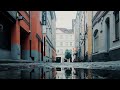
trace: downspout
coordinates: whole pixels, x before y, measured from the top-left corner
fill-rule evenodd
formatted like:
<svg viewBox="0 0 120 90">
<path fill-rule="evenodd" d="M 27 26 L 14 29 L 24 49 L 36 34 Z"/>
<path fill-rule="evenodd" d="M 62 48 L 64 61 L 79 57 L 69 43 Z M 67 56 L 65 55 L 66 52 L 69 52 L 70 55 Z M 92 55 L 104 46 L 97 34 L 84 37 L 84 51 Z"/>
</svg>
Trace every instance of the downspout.
<svg viewBox="0 0 120 90">
<path fill-rule="evenodd" d="M 92 57 L 93 55 L 93 10 L 92 13 L 92 20 L 91 18 L 92 22 L 92 26 L 91 24 L 92 28 L 92 35 L 91 33 L 92 37 Z M 94 61 L 92 59 L 91 57 L 91 61 Z"/>
<path fill-rule="evenodd" d="M 30 56 L 32 60 L 33 60 L 31 52 L 32 48 L 31 50 L 32 46 L 31 48 L 32 40 L 32 26 L 31 22 L 32 24 L 31 19 L 31 15 L 32 15 L 30 10 L 30 20 L 29 18 L 30 22 Z"/>
<path fill-rule="evenodd" d="M 85 10 L 84 12 L 84 62 L 85 60 L 85 48 L 86 50 L 85 43 L 85 30 L 86 32 L 85 27 Z"/>
<path fill-rule="evenodd" d="M 44 51 L 43 45 L 44 45 L 43 41 L 44 43 L 43 39 L 44 41 L 43 31 L 43 27 L 41 23 L 42 36 L 41 49 L 42 56 L 42 60 L 40 61 L 43 61 L 44 54 L 43 49 Z M 41 12 L 40 15 L 41 20 L 42 18 L 42 13 L 44 12 L 40 11 Z M 43 20 L 39 21 L 42 22 L 42 21 Z"/>
<path fill-rule="evenodd" d="M 30 12 L 30 31 L 32 31 L 32 30 L 31 27 L 32 29 L 31 18 L 31 10 Z M 31 36 L 32 36 L 30 32 L 30 40 L 32 40 Z"/>
</svg>

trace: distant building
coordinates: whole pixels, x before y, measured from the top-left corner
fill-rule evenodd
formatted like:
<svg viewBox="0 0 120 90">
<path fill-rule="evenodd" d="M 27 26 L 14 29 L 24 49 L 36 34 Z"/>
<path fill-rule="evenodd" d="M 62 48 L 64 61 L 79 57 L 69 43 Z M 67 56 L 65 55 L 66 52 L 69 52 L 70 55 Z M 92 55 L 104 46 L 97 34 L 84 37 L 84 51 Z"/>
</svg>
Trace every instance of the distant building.
<svg viewBox="0 0 120 90">
<path fill-rule="evenodd" d="M 65 75 L 65 71 L 64 68 L 56 68 L 56 79 L 66 79 Z"/>
<path fill-rule="evenodd" d="M 77 44 L 78 43 L 76 43 L 78 39 L 77 32 L 75 29 L 76 28 L 75 23 L 76 23 L 76 19 L 72 19 L 72 28 L 74 32 L 74 43 L 73 56 L 73 62 L 76 60 L 77 62 L 76 58 L 77 60 L 77 54 L 76 56 L 77 52 L 77 47 L 78 49 Z"/>
<path fill-rule="evenodd" d="M 72 27 L 74 31 L 74 36 L 75 40 L 74 44 L 75 42 L 74 51 L 74 55 L 75 61 L 79 61 L 80 59 L 80 34 L 79 36 L 80 32 L 80 12 L 79 10 L 76 14 L 76 18 L 72 20 Z"/>
<path fill-rule="evenodd" d="M 65 56 L 65 52 L 67 49 L 72 51 L 72 62 L 73 60 L 73 53 L 74 49 L 73 51 L 74 47 L 74 33 L 72 29 L 61 28 L 57 28 L 56 31 L 56 51 L 57 55 L 56 58 L 60 57 L 61 58 L 60 61 L 61 63 L 64 62 Z"/>
</svg>

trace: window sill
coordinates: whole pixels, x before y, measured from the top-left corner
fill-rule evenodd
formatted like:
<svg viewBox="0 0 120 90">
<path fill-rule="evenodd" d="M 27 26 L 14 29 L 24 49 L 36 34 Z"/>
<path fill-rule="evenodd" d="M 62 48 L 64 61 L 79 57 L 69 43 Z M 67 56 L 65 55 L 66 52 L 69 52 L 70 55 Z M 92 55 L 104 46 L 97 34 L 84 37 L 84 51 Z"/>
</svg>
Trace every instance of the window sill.
<svg viewBox="0 0 120 90">
<path fill-rule="evenodd" d="M 118 38 L 113 41 L 114 42 L 120 41 L 119 40 L 119 38 Z"/>
<path fill-rule="evenodd" d="M 97 52 L 99 51 L 95 52 L 95 53 L 99 53 Z"/>
<path fill-rule="evenodd" d="M 95 52 L 92 54 L 97 54 L 98 52 L 99 51 Z"/>
</svg>

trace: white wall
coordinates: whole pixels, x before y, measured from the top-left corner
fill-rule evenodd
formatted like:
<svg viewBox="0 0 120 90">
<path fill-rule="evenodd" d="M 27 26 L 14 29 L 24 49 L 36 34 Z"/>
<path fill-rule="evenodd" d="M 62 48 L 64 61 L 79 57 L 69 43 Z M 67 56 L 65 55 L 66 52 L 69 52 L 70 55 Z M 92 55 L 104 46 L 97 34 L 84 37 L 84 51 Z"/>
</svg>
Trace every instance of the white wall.
<svg viewBox="0 0 120 90">
<path fill-rule="evenodd" d="M 113 42 L 115 39 L 115 27 L 114 20 L 115 22 L 113 11 L 109 11 L 104 17 L 103 20 L 103 24 L 101 24 L 102 20 L 99 20 L 101 21 L 97 23 L 93 28 L 93 34 L 95 30 L 98 29 L 99 33 L 98 31 L 99 35 L 99 45 L 98 43 L 99 47 L 98 45 L 99 49 L 99 52 L 97 53 L 106 52 L 107 52 L 107 39 L 106 35 L 107 37 L 106 23 L 105 24 L 106 18 L 108 18 L 109 16 L 110 20 L 110 49 L 108 50 L 114 50 L 112 49 L 119 48 L 120 46 L 120 41 L 114 42 Z M 94 36 L 93 38 L 93 54 L 94 52 Z M 102 33 L 99 32 L 102 30 Z M 120 19 L 120 16 L 119 17 Z"/>
<path fill-rule="evenodd" d="M 60 57 L 58 56 L 62 57 L 62 58 L 64 61 L 65 53 L 66 48 L 67 49 L 71 49 L 72 51 L 72 53 L 73 54 L 74 42 L 74 33 L 72 34 L 68 34 L 61 32 L 58 28 L 56 31 L 56 49 L 57 57 Z M 63 52 L 64 53 L 57 53 L 58 48 L 60 51 L 62 48 Z M 60 42 L 64 43 L 63 44 L 63 46 L 60 45 Z M 66 42 L 68 42 L 68 46 L 66 46 Z M 70 46 L 70 42 L 72 42 L 72 46 Z M 61 34 L 62 36 L 64 38 L 61 38 Z M 73 59 L 73 55 L 72 55 L 72 60 Z M 72 36 L 72 37 L 71 38 L 71 36 Z M 63 61 L 62 61 L 62 62 L 63 62 Z"/>
<path fill-rule="evenodd" d="M 46 43 L 47 47 L 46 48 L 46 56 L 48 56 L 51 60 L 52 56 L 52 49 L 54 49 L 50 46 L 54 45 L 53 46 L 55 49 L 56 44 L 55 43 L 55 34 L 56 28 L 56 24 L 55 13 L 52 20 L 50 12 L 54 13 L 52 12 L 54 11 L 46 11 L 47 13 L 47 17 L 46 15 L 47 19 L 46 17 L 47 23 L 47 25 L 43 25 L 42 27 L 43 31 L 43 34 L 46 34 L 47 38 L 46 36 L 46 41 L 49 41 L 47 42 Z M 42 16 L 41 14 L 40 20 L 41 22 Z M 42 14 L 42 12 L 39 13 Z M 50 52 L 49 50 L 50 48 Z"/>
</svg>

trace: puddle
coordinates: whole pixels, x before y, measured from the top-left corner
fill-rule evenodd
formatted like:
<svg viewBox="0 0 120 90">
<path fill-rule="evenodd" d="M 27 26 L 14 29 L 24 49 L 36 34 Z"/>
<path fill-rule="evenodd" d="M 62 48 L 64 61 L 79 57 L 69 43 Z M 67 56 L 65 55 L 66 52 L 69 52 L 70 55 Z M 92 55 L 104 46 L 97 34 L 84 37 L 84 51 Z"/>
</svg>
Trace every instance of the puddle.
<svg viewBox="0 0 120 90">
<path fill-rule="evenodd" d="M 120 79 L 120 70 L 109 70 L 105 69 L 107 70 L 101 69 L 87 69 L 77 68 L 65 67 L 67 68 L 62 67 L 58 67 L 54 68 L 46 67 L 41 66 L 41 67 L 28 68 L 20 69 L 22 68 L 16 69 L 6 69 L 0 70 L 0 79 Z"/>
</svg>

